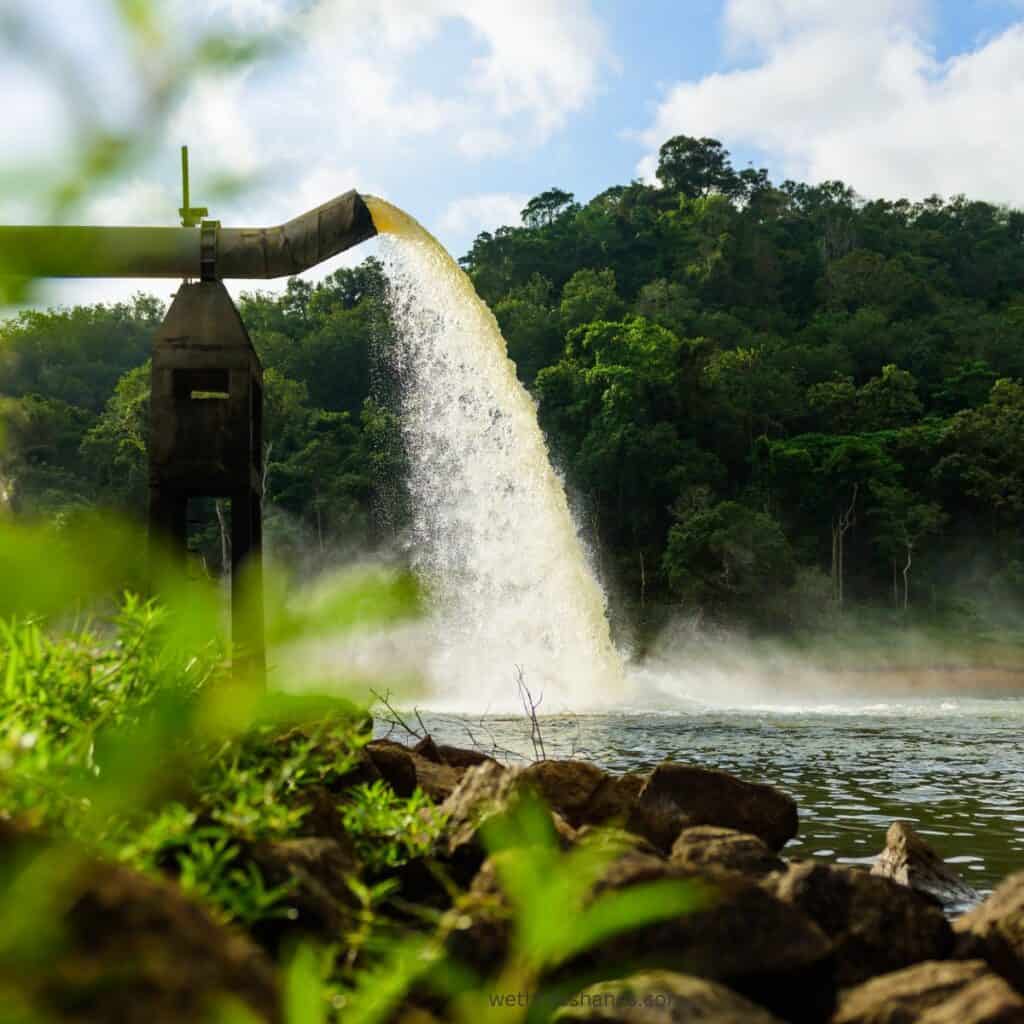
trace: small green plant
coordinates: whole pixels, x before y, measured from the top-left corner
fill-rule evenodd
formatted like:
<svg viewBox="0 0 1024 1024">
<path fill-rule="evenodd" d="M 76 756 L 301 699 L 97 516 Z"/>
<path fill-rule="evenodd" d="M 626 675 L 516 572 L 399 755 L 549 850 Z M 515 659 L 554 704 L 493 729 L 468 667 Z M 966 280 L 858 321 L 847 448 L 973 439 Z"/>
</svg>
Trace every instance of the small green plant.
<svg viewBox="0 0 1024 1024">
<path fill-rule="evenodd" d="M 341 809 L 345 828 L 355 841 L 358 852 L 369 869 L 375 871 L 398 866 L 413 858 L 429 854 L 444 826 L 445 819 L 425 794 L 418 787 L 409 798 L 401 798 L 382 780 L 353 787 L 348 796 L 348 801 Z"/>
<path fill-rule="evenodd" d="M 226 834 L 213 839 L 199 838 L 193 841 L 178 858 L 180 871 L 179 882 L 185 890 L 195 893 L 219 910 L 222 919 L 248 925 L 271 918 L 288 918 L 294 912 L 284 903 L 295 885 L 291 882 L 268 888 L 258 867 L 250 861 L 242 865 L 238 861 L 240 849 Z"/>
</svg>

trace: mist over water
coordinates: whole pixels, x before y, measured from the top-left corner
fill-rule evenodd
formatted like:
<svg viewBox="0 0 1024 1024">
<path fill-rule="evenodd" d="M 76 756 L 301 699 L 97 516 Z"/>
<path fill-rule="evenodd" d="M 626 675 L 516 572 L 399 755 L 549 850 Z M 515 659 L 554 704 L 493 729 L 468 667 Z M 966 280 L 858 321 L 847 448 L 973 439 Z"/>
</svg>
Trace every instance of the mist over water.
<svg viewBox="0 0 1024 1024">
<path fill-rule="evenodd" d="M 409 489 L 413 513 L 412 560 L 432 599 L 431 640 L 423 665 L 433 706 L 500 710 L 520 707 L 517 671 L 535 696 L 543 694 L 544 710 L 601 706 L 622 700 L 623 666 L 610 638 L 605 599 L 572 518 L 563 485 L 552 468 L 531 397 L 519 381 L 496 320 L 463 271 L 441 245 L 410 216 L 380 199 L 365 198 L 383 242 L 397 341 L 394 356 L 402 387 L 402 429 L 410 461 Z"/>
</svg>

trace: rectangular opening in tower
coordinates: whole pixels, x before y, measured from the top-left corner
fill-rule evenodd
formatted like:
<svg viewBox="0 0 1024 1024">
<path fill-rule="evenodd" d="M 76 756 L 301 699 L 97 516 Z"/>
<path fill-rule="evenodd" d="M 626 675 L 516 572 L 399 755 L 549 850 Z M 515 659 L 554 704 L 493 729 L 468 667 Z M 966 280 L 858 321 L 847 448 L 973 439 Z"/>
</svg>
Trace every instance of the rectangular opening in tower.
<svg viewBox="0 0 1024 1024">
<path fill-rule="evenodd" d="M 230 396 L 228 371 L 217 369 L 178 369 L 173 371 L 174 391 L 175 398 L 177 402 L 203 400 L 227 400 Z"/>
</svg>

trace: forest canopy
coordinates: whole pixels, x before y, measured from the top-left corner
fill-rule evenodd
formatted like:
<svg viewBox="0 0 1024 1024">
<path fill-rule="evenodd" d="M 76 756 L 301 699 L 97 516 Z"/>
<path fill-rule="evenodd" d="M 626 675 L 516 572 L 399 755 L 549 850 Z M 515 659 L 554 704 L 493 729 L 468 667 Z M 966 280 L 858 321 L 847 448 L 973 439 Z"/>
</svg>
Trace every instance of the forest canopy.
<svg viewBox="0 0 1024 1024">
<path fill-rule="evenodd" d="M 657 183 L 612 186 L 586 203 L 555 187 L 529 200 L 520 225 L 480 234 L 461 263 L 500 322 L 521 379 L 534 396 L 554 460 L 563 472 L 616 605 L 644 616 L 682 605 L 710 618 L 776 629 L 810 625 L 855 607 L 1015 624 L 1024 579 L 1024 213 L 968 198 L 863 199 L 845 182 L 773 184 L 765 170 L 736 170 L 719 141 L 678 136 L 661 147 Z M 270 545 L 295 551 L 400 549 L 404 522 L 398 388 L 388 371 L 386 281 L 373 259 L 313 284 L 294 278 L 282 295 L 246 294 L 239 305 L 266 372 L 267 504 Z M 79 510 L 97 505 L 141 515 L 145 505 L 148 347 L 164 311 L 157 300 L 140 295 L 133 303 L 21 313 L 0 326 L 0 398 L 8 441 L 0 457 L 0 500 L 15 517 L 42 517 L 58 528 Z M 223 554 L 212 513 L 195 546 L 213 573 Z"/>
</svg>

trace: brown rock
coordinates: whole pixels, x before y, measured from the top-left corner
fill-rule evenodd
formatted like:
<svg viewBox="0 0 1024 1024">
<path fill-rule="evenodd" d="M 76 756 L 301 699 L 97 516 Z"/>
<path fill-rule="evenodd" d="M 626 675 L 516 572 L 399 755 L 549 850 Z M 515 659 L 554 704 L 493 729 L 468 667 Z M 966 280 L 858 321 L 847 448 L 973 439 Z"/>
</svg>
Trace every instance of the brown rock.
<svg viewBox="0 0 1024 1024">
<path fill-rule="evenodd" d="M 754 877 L 762 877 L 772 872 L 785 870 L 786 864 L 760 838 L 731 829 L 709 826 L 695 826 L 681 831 L 672 847 L 669 862 L 694 871 L 734 871 Z"/>
<path fill-rule="evenodd" d="M 785 793 L 769 785 L 745 782 L 725 772 L 701 767 L 664 762 L 655 769 L 641 791 L 626 828 L 644 836 L 661 849 L 668 851 L 682 829 L 697 825 L 712 825 L 729 828 L 759 837 L 773 850 L 779 850 L 797 833 L 798 821 L 795 801 Z"/>
<path fill-rule="evenodd" d="M 497 972 L 508 956 L 512 933 L 512 910 L 500 883 L 499 862 L 510 854 L 507 850 L 488 858 L 474 877 L 468 891 L 442 920 L 442 929 L 446 934 L 446 949 L 456 962 L 484 976 Z"/>
<path fill-rule="evenodd" d="M 963 957 L 980 957 L 987 961 L 994 970 L 1008 980 L 1019 991 L 1024 992 L 1024 872 L 1017 872 L 1007 878 L 983 903 L 954 922 L 954 927 L 957 937 L 957 955 Z"/>
<path fill-rule="evenodd" d="M 764 1009 L 723 986 L 707 979 L 664 971 L 653 971 L 594 985 L 577 994 L 553 1019 L 558 1022 L 603 1022 L 607 1024 L 678 1024 L 683 1021 L 703 1024 L 779 1024 L 778 1019 Z"/>
<path fill-rule="evenodd" d="M 920 1024 L 1024 1024 L 1024 999 L 1009 986 L 1004 979 L 993 973 L 970 984 L 948 1000 L 926 1011 L 920 1018 Z"/>
<path fill-rule="evenodd" d="M 299 824 L 298 829 L 299 834 L 305 837 L 330 838 L 345 844 L 349 841 L 348 834 L 340 808 L 341 798 L 332 794 L 325 786 L 305 786 L 298 789 L 296 804 L 307 809 Z"/>
<path fill-rule="evenodd" d="M 694 885 L 695 906 L 680 916 L 625 932 L 579 958 L 576 967 L 583 970 L 658 969 L 676 971 L 718 981 L 782 1017 L 794 1021 L 818 1021 L 830 1012 L 835 994 L 831 942 L 820 928 L 794 905 L 779 900 L 757 884 L 734 873 L 702 877 L 644 854 L 629 854 L 614 863 L 595 889 L 595 894 L 611 889 L 621 891 L 641 883 L 667 879 L 687 881 Z"/>
<path fill-rule="evenodd" d="M 299 933 L 310 934 L 332 942 L 352 925 L 352 894 L 346 883 L 346 878 L 359 874 L 360 864 L 350 840 L 343 843 L 335 839 L 309 837 L 267 842 L 255 845 L 248 856 L 259 869 L 268 886 L 288 885 L 290 889 L 283 901 L 287 911 L 284 915 L 259 922 L 253 929 L 253 934 L 271 950 L 277 951 L 284 939 Z"/>
<path fill-rule="evenodd" d="M 483 863 L 486 853 L 481 830 L 486 822 L 507 812 L 523 794 L 522 769 L 507 769 L 492 761 L 466 769 L 455 789 L 441 805 L 441 813 L 446 816 L 446 831 L 442 839 L 440 852 L 457 879 L 468 882 Z M 563 847 L 568 847 L 575 839 L 575 832 L 559 815 L 551 813 L 553 832 Z"/>
<path fill-rule="evenodd" d="M 444 759 L 441 754 L 439 749 L 432 737 L 428 734 L 418 741 L 412 748 L 412 752 L 425 759 L 439 764 L 444 763 Z"/>
<path fill-rule="evenodd" d="M 437 747 L 444 763 L 456 768 L 468 768 L 488 761 L 494 762 L 494 758 L 478 750 L 462 748 L 442 744 Z"/>
<path fill-rule="evenodd" d="M 188 1020 L 201 1020 L 214 1002 L 229 996 L 240 1000 L 262 1020 L 278 1020 L 279 1006 L 274 968 L 263 952 L 244 935 L 217 922 L 206 909 L 184 895 L 174 883 L 148 878 L 122 867 L 98 863 L 89 866 L 75 884 L 78 891 L 63 922 L 67 941 L 54 958 L 39 966 L 41 978 L 22 978 L 33 991 L 33 1001 L 47 1014 L 62 1020 L 106 1024 L 173 1024 Z"/>
<path fill-rule="evenodd" d="M 832 1024 L 966 1024 L 1007 1024 L 1024 1021 L 1024 1003 L 998 977 L 991 973 L 983 960 L 941 962 L 929 961 L 873 979 L 842 993 Z"/>
<path fill-rule="evenodd" d="M 521 773 L 522 783 L 532 786 L 550 808 L 558 813 L 571 825 L 578 828 L 585 823 L 597 823 L 587 813 L 590 802 L 607 777 L 605 772 L 589 762 L 574 760 L 543 760 L 527 766 Z"/>
<path fill-rule="evenodd" d="M 581 845 L 593 845 L 605 851 L 626 853 L 631 852 L 640 853 L 660 858 L 660 853 L 648 840 L 643 837 L 613 826 L 601 825 L 585 825 L 576 831 L 576 842 Z"/>
<path fill-rule="evenodd" d="M 381 776 L 398 796 L 405 798 L 411 796 L 417 786 L 417 774 L 411 751 L 401 744 L 388 740 L 383 739 L 372 741 L 363 749 Z"/>
<path fill-rule="evenodd" d="M 763 884 L 782 900 L 797 907 L 820 926 L 835 944 L 837 982 L 839 986 L 855 985 L 873 976 L 902 968 L 921 961 L 939 959 L 949 955 L 953 946 L 953 933 L 940 908 L 930 899 L 905 887 L 863 871 L 810 861 L 790 864 L 785 874 L 771 876 Z"/>
<path fill-rule="evenodd" d="M 980 895 L 963 880 L 957 872 L 947 865 L 941 857 L 907 822 L 894 821 L 887 831 L 885 846 L 870 873 L 888 878 L 900 884 L 930 895 L 942 905 L 952 910 L 962 910 L 980 903 Z"/>
<path fill-rule="evenodd" d="M 640 793 L 647 781 L 647 776 L 634 773 L 629 773 L 622 775 L 608 775 L 594 793 L 587 809 L 587 821 L 594 824 L 615 824 L 625 826 L 629 820 L 639 798 Z"/>
<path fill-rule="evenodd" d="M 416 783 L 423 792 L 437 803 L 442 802 L 452 794 L 466 769 L 457 769 L 443 763 L 429 760 L 413 752 L 411 756 L 415 773 Z"/>
<path fill-rule="evenodd" d="M 441 802 L 451 794 L 461 777 L 462 771 L 441 762 L 439 756 L 437 761 L 422 756 L 414 750 L 390 740 L 382 739 L 368 743 L 364 750 L 381 775 L 399 797 L 410 797 L 418 785 L 433 801 Z"/>
</svg>

